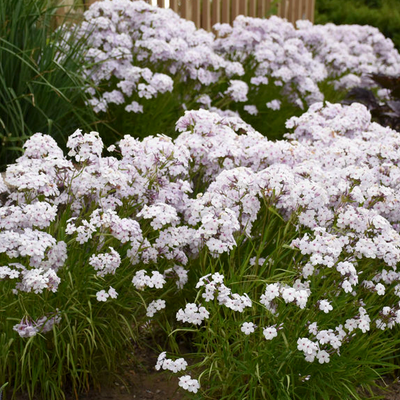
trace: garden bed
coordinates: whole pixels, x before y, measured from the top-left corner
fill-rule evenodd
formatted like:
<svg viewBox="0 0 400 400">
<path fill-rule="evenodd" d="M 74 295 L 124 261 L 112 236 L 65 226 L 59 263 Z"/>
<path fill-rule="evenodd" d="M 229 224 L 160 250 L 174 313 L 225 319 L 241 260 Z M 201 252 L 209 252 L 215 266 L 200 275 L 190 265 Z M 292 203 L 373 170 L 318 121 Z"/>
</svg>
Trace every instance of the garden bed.
<svg viewBox="0 0 400 400">
<path fill-rule="evenodd" d="M 394 105 L 390 88 L 378 86 L 371 76 L 400 74 L 400 56 L 391 42 L 372 27 L 316 25 L 300 20 L 296 26 L 278 18 L 258 19 L 239 16 L 233 25 L 215 25 L 216 35 L 200 30 L 170 11 L 156 8 L 137 0 L 96 1 L 74 32 L 63 26 L 48 42 L 58 54 L 53 62 L 59 66 L 77 40 L 82 46 L 82 67 L 75 72 L 85 79 L 85 107 L 97 116 L 86 131 L 79 129 L 54 137 L 41 131 L 25 137 L 25 123 L 0 115 L 3 125 L 21 128 L 20 138 L 6 138 L 4 143 L 14 143 L 6 157 L 15 157 L 0 178 L 0 325 L 0 379 L 19 395 L 56 400 L 67 394 L 83 398 L 206 398 L 222 400 L 278 400 L 362 399 L 379 378 L 396 374 L 400 357 L 400 209 L 400 133 L 377 123 L 366 105 L 338 103 L 350 87 L 360 85 L 373 92 L 374 101 Z M 16 100 L 35 98 L 31 81 L 12 104 L 22 112 L 11 114 L 22 118 L 25 110 Z M 42 55 L 34 62 L 35 51 L 15 58 L 40 65 Z M 32 30 L 42 27 L 35 19 Z M 82 108 L 82 99 L 71 105 Z M 50 127 L 54 119 L 44 118 Z"/>
</svg>

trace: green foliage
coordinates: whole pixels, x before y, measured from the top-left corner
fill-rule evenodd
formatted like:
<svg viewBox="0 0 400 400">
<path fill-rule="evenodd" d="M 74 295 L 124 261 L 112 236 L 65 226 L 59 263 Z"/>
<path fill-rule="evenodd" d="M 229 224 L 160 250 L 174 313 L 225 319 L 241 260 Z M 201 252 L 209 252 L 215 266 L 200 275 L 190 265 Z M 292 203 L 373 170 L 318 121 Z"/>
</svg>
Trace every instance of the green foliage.
<svg viewBox="0 0 400 400">
<path fill-rule="evenodd" d="M 86 85 L 81 73 L 84 39 L 72 41 L 68 46 L 59 46 L 61 29 L 53 32 L 56 8 L 51 5 L 55 2 L 48 0 L 5 0 L 0 2 L 0 170 L 21 154 L 23 142 L 33 133 L 40 132 L 52 135 L 62 146 L 67 136 L 79 127 L 89 130 L 95 129 L 96 117 L 90 108 L 85 105 L 86 95 L 82 89 Z"/>
<path fill-rule="evenodd" d="M 337 24 L 350 24 L 369 25 L 377 27 L 385 36 L 391 38 L 398 49 L 400 49 L 400 2 L 396 0 L 355 0 L 351 1 L 333 0 L 316 0 L 315 24 L 324 24 L 330 22 Z"/>
<path fill-rule="evenodd" d="M 246 103 L 234 103 L 229 105 L 229 109 L 238 111 L 242 119 L 249 124 L 260 133 L 272 140 L 281 139 L 286 132 L 285 123 L 291 116 L 299 116 L 304 112 L 301 108 L 291 103 L 287 97 L 282 95 L 282 88 L 275 85 L 274 78 L 270 77 L 268 85 L 264 85 L 256 86 L 251 83 L 251 78 L 255 76 L 256 67 L 257 63 L 251 58 L 244 63 L 245 75 L 239 78 L 247 83 L 249 87 L 248 100 Z M 267 107 L 267 103 L 277 99 L 281 102 L 281 106 L 279 110 L 273 110 Z M 251 115 L 243 109 L 245 105 L 255 105 L 258 111 L 257 115 Z"/>
<path fill-rule="evenodd" d="M 195 103 L 194 88 L 194 84 L 187 82 L 179 82 L 179 77 L 174 77 L 174 88 L 172 92 L 167 92 L 149 100 L 144 99 L 140 99 L 140 102 L 143 107 L 144 113 L 136 113 L 124 111 L 126 104 L 120 105 L 110 104 L 106 113 L 99 113 L 100 119 L 108 120 L 112 130 L 106 125 L 99 126 L 99 132 L 105 144 L 110 145 L 114 143 L 124 135 L 130 135 L 142 139 L 151 135 L 164 134 L 174 138 L 178 135 L 175 130 L 175 123 L 184 113 L 185 109 L 197 109 L 199 105 Z"/>
</svg>

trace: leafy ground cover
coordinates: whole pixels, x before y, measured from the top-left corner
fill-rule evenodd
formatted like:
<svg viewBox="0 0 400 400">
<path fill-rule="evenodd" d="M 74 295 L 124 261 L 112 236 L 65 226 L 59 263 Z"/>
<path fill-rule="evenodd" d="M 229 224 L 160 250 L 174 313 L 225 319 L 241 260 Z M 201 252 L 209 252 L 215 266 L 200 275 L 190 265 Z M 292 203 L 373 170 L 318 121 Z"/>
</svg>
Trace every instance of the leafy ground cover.
<svg viewBox="0 0 400 400">
<path fill-rule="evenodd" d="M 168 10 L 157 9 L 139 1 L 107 0 L 93 4 L 74 34 L 64 26 L 56 45 L 62 49 L 74 40 L 86 38 L 82 71 L 87 107 L 116 129 L 68 132 L 63 144 L 44 132 L 32 134 L 23 146 L 24 153 L 9 165 L 0 179 L 0 325 L 0 381 L 9 383 L 6 395 L 58 399 L 87 392 L 91 388 L 121 379 L 120 365 L 141 365 L 173 376 L 182 396 L 197 399 L 361 399 L 371 395 L 380 377 L 391 376 L 398 371 L 400 307 L 400 244 L 399 183 L 400 133 L 375 122 L 365 105 L 336 103 L 355 85 L 371 90 L 378 101 L 391 97 L 390 88 L 380 88 L 370 74 L 399 75 L 400 57 L 392 42 L 372 27 L 317 25 L 301 20 L 296 27 L 276 17 L 263 20 L 239 16 L 232 26 L 223 23 L 214 27 L 217 35 L 200 30 Z M 144 364 L 140 349 L 150 339 L 152 350 Z"/>
<path fill-rule="evenodd" d="M 350 24 L 371 25 L 377 27 L 387 37 L 391 38 L 398 49 L 400 48 L 400 37 L 399 33 L 400 21 L 400 6 L 398 2 L 394 0 L 360 0 L 344 3 L 337 0 L 320 0 L 316 2 L 316 14 L 315 19 L 317 24 L 325 24 L 329 22 L 337 24 Z"/>
</svg>

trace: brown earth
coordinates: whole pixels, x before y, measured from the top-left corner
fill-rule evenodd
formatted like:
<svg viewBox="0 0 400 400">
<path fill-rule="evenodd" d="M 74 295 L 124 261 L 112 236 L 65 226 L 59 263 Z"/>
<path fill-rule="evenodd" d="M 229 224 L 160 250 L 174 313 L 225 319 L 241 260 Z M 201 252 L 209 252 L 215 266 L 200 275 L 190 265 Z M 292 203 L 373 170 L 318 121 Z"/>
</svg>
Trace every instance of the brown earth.
<svg viewBox="0 0 400 400">
<path fill-rule="evenodd" d="M 65 392 L 66 400 L 185 400 L 185 391 L 178 386 L 178 377 L 169 372 L 156 371 L 154 367 L 157 361 L 158 353 L 148 348 L 135 348 L 135 359 L 129 360 L 122 366 L 120 373 L 120 380 L 116 379 L 106 383 L 100 389 L 91 389 L 87 393 L 76 395 Z M 22 394 L 17 396 L 15 400 L 29 400 L 28 394 Z M 47 400 L 40 397 L 35 397 L 34 400 Z"/>
<path fill-rule="evenodd" d="M 383 389 L 375 388 L 373 390 L 373 394 L 376 396 L 384 396 L 380 399 L 387 400 L 400 400 L 400 385 L 399 378 L 394 379 L 388 377 L 381 381 L 376 382 L 378 386 L 379 386 Z M 367 398 L 370 397 L 374 397 L 371 395 L 365 394 Z"/>
<path fill-rule="evenodd" d="M 112 384 L 98 390 L 90 390 L 87 394 L 82 394 L 77 397 L 70 394 L 66 396 L 66 400 L 184 400 L 188 398 L 185 394 L 185 391 L 178 386 L 178 378 L 174 377 L 167 373 L 159 372 L 154 369 L 155 362 L 157 357 L 155 355 L 151 356 L 147 350 L 143 355 L 143 363 L 141 367 L 133 366 L 124 373 L 123 377 L 125 385 L 116 381 Z M 387 378 L 383 381 L 377 383 L 383 389 L 373 388 L 373 395 L 360 391 L 360 394 L 366 398 L 377 396 L 383 400 L 400 400 L 400 381 Z M 15 400 L 29 400 L 28 395 L 20 395 Z M 153 361 L 152 368 L 148 368 Z M 34 400 L 47 400 L 38 398 Z"/>
<path fill-rule="evenodd" d="M 135 347 L 134 352 L 134 358 L 130 359 L 128 358 L 121 367 L 120 374 L 120 380 L 115 379 L 110 381 L 99 389 L 91 389 L 88 393 L 76 395 L 66 393 L 66 400 L 183 400 L 188 399 L 187 392 L 178 386 L 178 376 L 168 372 L 156 371 L 154 367 L 156 363 L 159 353 L 152 348 L 150 340 L 142 347 Z M 386 377 L 384 379 L 376 382 L 377 387 L 372 389 L 373 393 L 369 393 L 362 390 L 359 391 L 360 396 L 367 399 L 372 398 L 386 400 L 400 400 L 400 378 Z M 188 348 L 183 342 L 180 343 L 181 353 L 191 353 Z M 29 400 L 28 395 L 18 395 L 15 400 Z M 34 400 L 46 400 L 36 396 Z M 193 360 L 187 359 L 190 365 Z"/>
<path fill-rule="evenodd" d="M 77 399 L 82 400 L 133 400 L 183 400 L 184 398 L 183 390 L 178 388 L 178 379 L 169 379 L 165 374 L 153 372 L 148 374 L 138 373 L 133 373 L 129 383 L 126 387 L 116 382 L 114 387 L 103 389 L 100 392 L 96 391 L 91 391 L 87 394 L 81 395 Z M 75 400 L 77 397 L 68 397 L 67 400 Z"/>
<path fill-rule="evenodd" d="M 125 370 L 122 376 L 125 384 L 116 381 L 109 387 L 103 388 L 99 391 L 92 390 L 87 393 L 78 397 L 79 400 L 139 400 L 181 400 L 185 399 L 184 393 L 185 391 L 178 386 L 178 377 L 169 372 L 164 372 L 156 371 L 154 367 L 156 363 L 158 355 L 149 349 L 140 348 L 135 351 L 135 360 L 126 366 Z M 76 400 L 76 396 L 69 396 L 66 400 Z"/>
</svg>

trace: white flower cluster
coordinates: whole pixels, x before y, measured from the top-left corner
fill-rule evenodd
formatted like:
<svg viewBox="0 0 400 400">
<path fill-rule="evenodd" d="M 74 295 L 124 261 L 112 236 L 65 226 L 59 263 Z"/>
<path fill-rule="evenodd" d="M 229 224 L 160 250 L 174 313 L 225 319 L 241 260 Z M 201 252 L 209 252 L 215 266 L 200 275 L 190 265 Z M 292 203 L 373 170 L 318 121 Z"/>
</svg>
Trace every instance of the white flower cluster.
<svg viewBox="0 0 400 400">
<path fill-rule="evenodd" d="M 318 362 L 322 364 L 325 363 L 329 363 L 330 359 L 330 356 L 328 352 L 324 350 L 320 350 L 318 344 L 306 338 L 299 338 L 297 342 L 297 347 L 299 351 L 303 351 L 305 356 L 306 361 L 311 362 L 317 357 Z"/>
<path fill-rule="evenodd" d="M 194 379 L 192 379 L 190 375 L 186 375 L 179 378 L 179 386 L 188 391 L 193 393 L 197 393 L 197 392 L 200 387 L 198 380 Z"/>
<path fill-rule="evenodd" d="M 364 308 L 360 306 L 358 314 L 353 318 L 346 320 L 345 328 L 350 332 L 351 332 L 356 328 L 358 328 L 364 333 L 370 330 L 370 327 L 371 319 Z M 394 325 L 393 323 L 392 326 Z"/>
<path fill-rule="evenodd" d="M 163 300 L 159 299 L 154 301 L 153 301 L 147 306 L 147 310 L 146 315 L 149 317 L 153 317 L 157 311 L 159 311 L 165 308 L 166 306 L 166 302 Z"/>
<path fill-rule="evenodd" d="M 193 303 L 189 303 L 185 305 L 185 310 L 181 309 L 177 312 L 176 317 L 177 321 L 188 322 L 197 325 L 201 325 L 202 322 L 209 317 L 210 313 L 202 306 L 198 306 Z"/>
<path fill-rule="evenodd" d="M 12 279 L 21 278 L 16 284 L 14 291 L 16 293 L 19 291 L 27 292 L 42 293 L 44 289 L 56 292 L 61 279 L 57 275 L 57 270 L 64 264 L 67 257 L 66 246 L 64 242 L 56 242 L 48 233 L 27 228 L 25 230 L 13 231 L 0 231 L 0 254 L 4 253 L 10 258 L 28 257 L 28 261 L 30 268 L 20 263 L 9 263 L 9 265 L 1 267 L 0 271 L 0 279 L 8 278 Z"/>
<path fill-rule="evenodd" d="M 304 309 L 311 292 L 309 288 L 309 282 L 302 283 L 300 280 L 297 280 L 292 288 L 288 285 L 279 283 L 267 284 L 264 294 L 260 297 L 260 303 L 264 305 L 267 309 L 273 313 L 275 313 L 276 306 L 275 302 L 277 298 L 281 297 L 287 303 L 295 302 L 301 309 Z"/>
<path fill-rule="evenodd" d="M 233 101 L 238 102 L 246 102 L 247 100 L 248 86 L 245 82 L 238 80 L 231 80 L 228 88 L 224 93 L 233 99 Z"/>
<path fill-rule="evenodd" d="M 197 283 L 196 288 L 204 287 L 204 292 L 202 295 L 206 302 L 213 301 L 216 295 L 219 304 L 224 306 L 235 311 L 243 312 L 246 307 L 252 307 L 252 302 L 247 294 L 241 295 L 236 293 L 232 293 L 230 288 L 229 288 L 223 284 L 224 276 L 219 273 L 215 273 L 213 274 L 209 274 L 200 278 L 199 282 Z"/>
<path fill-rule="evenodd" d="M 151 99 L 161 93 L 172 92 L 175 80 L 186 81 L 191 80 L 199 85 L 209 86 L 223 76 L 243 75 L 244 71 L 240 63 L 228 61 L 213 51 L 214 34 L 201 30 L 197 30 L 193 22 L 185 20 L 169 9 L 154 7 L 142 1 L 120 0 L 105 0 L 94 3 L 84 15 L 85 19 L 80 28 L 82 33 L 90 32 L 90 41 L 87 56 L 87 66 L 86 75 L 96 83 L 109 83 L 110 89 L 97 98 L 94 91 L 89 88 L 89 93 L 94 96 L 89 102 L 96 112 L 106 111 L 110 104 L 126 104 L 125 110 L 129 112 L 143 112 L 143 107 L 140 103 L 140 99 Z M 117 81 L 116 85 L 110 82 Z"/>
<path fill-rule="evenodd" d="M 115 274 L 116 269 L 120 266 L 121 260 L 119 253 L 115 251 L 111 246 L 110 249 L 110 253 L 99 254 L 97 255 L 92 255 L 89 260 L 89 264 L 97 271 L 97 275 L 102 277 L 108 274 Z"/>
<path fill-rule="evenodd" d="M 22 228 L 32 228 L 36 227 L 40 229 L 47 227 L 55 220 L 57 213 L 57 207 L 46 202 L 37 201 L 37 202 L 30 204 L 24 204 L 20 206 L 4 206 L 0 208 L 0 229 L 15 230 Z"/>
<path fill-rule="evenodd" d="M 53 269 L 44 270 L 43 268 L 26 269 L 26 268 L 20 265 L 21 271 L 20 276 L 22 277 L 21 282 L 18 282 L 15 287 L 17 291 L 18 290 L 25 292 L 33 292 L 37 294 L 42 292 L 46 289 L 56 293 L 61 280 Z"/>
<path fill-rule="evenodd" d="M 74 157 L 77 162 L 82 162 L 86 161 L 90 162 L 96 160 L 101 156 L 103 149 L 103 143 L 99 136 L 98 132 L 91 132 L 88 134 L 82 134 L 82 131 L 79 129 L 69 136 L 67 143 L 67 147 L 71 149 L 68 154 L 70 157 Z"/>
<path fill-rule="evenodd" d="M 57 310 L 56 312 L 40 318 L 35 321 L 28 317 L 23 318 L 20 323 L 15 325 L 13 328 L 22 338 L 29 338 L 34 336 L 40 333 L 46 333 L 52 330 L 54 325 L 61 323 L 61 316 Z"/>
<path fill-rule="evenodd" d="M 155 368 L 157 371 L 161 369 L 166 370 L 168 370 L 175 373 L 186 370 L 188 363 L 182 358 L 177 359 L 174 361 L 170 359 L 166 358 L 166 352 L 162 352 L 158 357 L 157 362 Z"/>
<path fill-rule="evenodd" d="M 18 159 L 18 163 L 9 165 L 6 180 L 11 187 L 18 187 L 20 191 L 24 190 L 28 193 L 32 189 L 39 194 L 43 194 L 46 196 L 60 195 L 58 188 L 54 184 L 54 179 L 61 180 L 65 177 L 64 170 L 67 170 L 72 164 L 64 159 L 62 150 L 58 146 L 55 140 L 49 136 L 38 133 L 30 137 L 29 143 L 24 143 L 24 154 Z M 9 195 L 11 198 L 16 195 L 12 190 Z M 47 173 L 40 173 L 45 171 Z"/>
<path fill-rule="evenodd" d="M 150 206 L 145 205 L 142 209 L 137 215 L 137 217 L 142 217 L 146 219 L 152 219 L 150 224 L 155 230 L 159 230 L 164 226 L 168 224 L 175 226 L 179 222 L 179 218 L 177 212 L 175 208 L 167 204 L 158 203 Z"/>
<path fill-rule="evenodd" d="M 138 290 L 142 290 L 146 287 L 161 289 L 164 285 L 166 282 L 163 275 L 161 274 L 157 271 L 152 271 L 152 277 L 148 276 L 145 270 L 141 270 L 136 272 L 132 280 L 132 282 L 136 288 Z"/>
<path fill-rule="evenodd" d="M 129 253 L 134 258 L 139 247 L 143 240 L 142 233 L 139 223 L 136 220 L 124 218 L 120 218 L 115 211 L 110 209 L 103 211 L 99 209 L 95 209 L 90 216 L 89 221 L 84 219 L 80 222 L 83 224 L 77 226 L 76 216 L 67 221 L 66 233 L 73 236 L 76 232 L 76 241 L 81 244 L 85 243 L 92 239 L 94 234 L 99 231 L 103 234 L 110 234 L 122 243 L 129 243 L 131 247 Z M 90 261 L 96 269 L 104 269 L 104 274 L 113 272 L 119 266 L 121 261 L 119 256 L 114 249 L 110 248 L 110 254 L 105 254 L 97 256 L 93 255 Z M 100 244 L 98 250 L 101 250 L 102 246 Z"/>
</svg>

